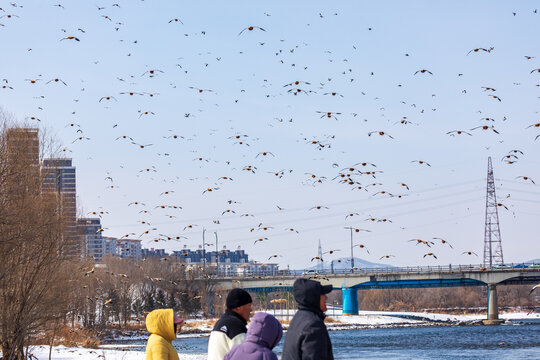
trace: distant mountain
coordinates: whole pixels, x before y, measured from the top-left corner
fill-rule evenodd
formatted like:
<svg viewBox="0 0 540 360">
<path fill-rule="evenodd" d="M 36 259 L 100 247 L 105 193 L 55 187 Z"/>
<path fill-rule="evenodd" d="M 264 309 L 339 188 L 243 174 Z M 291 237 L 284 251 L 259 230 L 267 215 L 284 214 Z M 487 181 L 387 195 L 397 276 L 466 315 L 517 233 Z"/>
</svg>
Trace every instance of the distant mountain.
<svg viewBox="0 0 540 360">
<path fill-rule="evenodd" d="M 328 271 L 332 270 L 332 265 L 334 270 L 345 270 L 351 268 L 351 259 L 346 257 L 341 258 L 332 260 L 332 262 L 328 261 L 325 261 L 321 264 L 311 266 L 306 268 L 306 270 L 318 270 L 320 269 Z M 393 267 L 392 265 L 376 263 L 371 262 L 355 257 L 354 260 L 354 266 L 360 268 L 389 268 Z"/>
<path fill-rule="evenodd" d="M 540 258 L 536 258 L 538 259 L 528 260 L 530 261 L 525 261 L 526 264 L 540 264 Z"/>
</svg>

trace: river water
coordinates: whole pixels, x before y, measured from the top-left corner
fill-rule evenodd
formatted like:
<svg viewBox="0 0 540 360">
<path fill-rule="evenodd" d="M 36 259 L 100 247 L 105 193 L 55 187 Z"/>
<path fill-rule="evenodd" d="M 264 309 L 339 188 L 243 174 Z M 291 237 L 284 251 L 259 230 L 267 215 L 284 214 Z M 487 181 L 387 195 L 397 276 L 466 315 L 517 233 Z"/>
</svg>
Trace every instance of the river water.
<svg viewBox="0 0 540 360">
<path fill-rule="evenodd" d="M 503 325 L 495 326 L 434 326 L 383 328 L 331 331 L 330 335 L 333 346 L 335 359 L 467 359 L 540 359 L 540 320 L 514 320 Z M 200 354 L 202 360 L 207 350 L 208 337 L 185 337 L 173 342 L 179 353 Z M 134 342 L 129 342 L 131 350 L 136 350 L 144 351 L 145 342 L 140 341 Z M 280 356 L 283 341 L 273 350 Z M 118 347 L 128 344 L 123 341 Z"/>
</svg>

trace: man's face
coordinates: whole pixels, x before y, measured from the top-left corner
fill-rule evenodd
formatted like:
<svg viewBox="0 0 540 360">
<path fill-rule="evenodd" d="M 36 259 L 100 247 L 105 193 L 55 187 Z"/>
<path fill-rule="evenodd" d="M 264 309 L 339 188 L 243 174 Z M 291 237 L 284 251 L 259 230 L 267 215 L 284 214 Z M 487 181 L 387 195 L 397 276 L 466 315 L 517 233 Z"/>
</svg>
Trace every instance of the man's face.
<svg viewBox="0 0 540 360">
<path fill-rule="evenodd" d="M 326 302 L 327 300 L 327 295 L 325 294 L 321 295 L 320 296 L 320 309 L 322 312 L 326 312 L 327 310 Z"/>
<path fill-rule="evenodd" d="M 252 303 L 249 303 L 233 309 L 233 311 L 234 311 L 247 321 L 249 321 L 251 315 L 252 309 Z"/>
</svg>

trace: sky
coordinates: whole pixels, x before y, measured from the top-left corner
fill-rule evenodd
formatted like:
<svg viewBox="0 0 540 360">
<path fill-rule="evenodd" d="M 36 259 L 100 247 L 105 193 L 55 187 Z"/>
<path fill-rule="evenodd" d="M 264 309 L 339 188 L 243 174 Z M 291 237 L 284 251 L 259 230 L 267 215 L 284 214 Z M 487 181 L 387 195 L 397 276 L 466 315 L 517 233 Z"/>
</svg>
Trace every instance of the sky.
<svg viewBox="0 0 540 360">
<path fill-rule="evenodd" d="M 207 245 L 209 249 L 221 248 L 246 250 L 252 260 L 278 263 L 281 268 L 304 268 L 315 265 L 319 240 L 322 244 L 324 261 L 350 256 L 351 228 L 354 255 L 368 261 L 401 266 L 464 264 L 480 264 L 483 260 L 488 156 L 493 162 L 504 260 L 508 263 L 540 258 L 537 220 L 540 216 L 540 116 L 540 46 L 534 35 L 540 33 L 540 18 L 534 2 L 480 1 L 343 1 L 338 3 L 323 1 L 197 1 L 0 1 L 0 106 L 5 114 L 22 124 L 38 127 L 56 141 L 59 156 L 72 158 L 77 171 L 77 192 L 80 217 L 102 212 L 103 236 L 142 238 L 144 247 L 163 248 L 170 251 Z"/>
</svg>

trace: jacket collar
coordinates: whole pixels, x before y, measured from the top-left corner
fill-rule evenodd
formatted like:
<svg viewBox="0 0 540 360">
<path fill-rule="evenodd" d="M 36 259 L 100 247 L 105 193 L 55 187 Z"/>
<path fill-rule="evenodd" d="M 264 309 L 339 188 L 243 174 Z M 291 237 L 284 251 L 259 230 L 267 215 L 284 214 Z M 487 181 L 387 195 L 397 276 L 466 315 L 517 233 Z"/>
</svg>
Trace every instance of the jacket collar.
<svg viewBox="0 0 540 360">
<path fill-rule="evenodd" d="M 241 320 L 244 325 L 247 325 L 247 321 L 241 316 L 237 313 L 230 309 L 226 309 L 225 314 L 228 315 L 235 317 Z"/>
<path fill-rule="evenodd" d="M 298 307 L 299 310 L 302 310 L 309 311 L 316 314 L 317 316 L 323 320 L 325 319 L 326 315 L 318 308 L 311 307 L 305 306 L 299 304 Z"/>
</svg>

